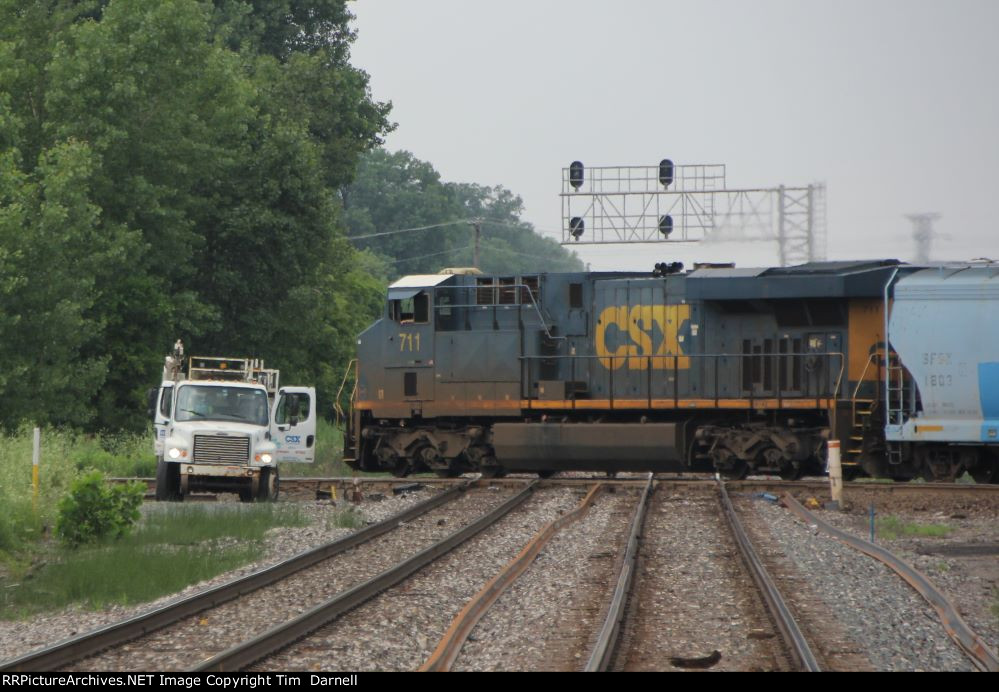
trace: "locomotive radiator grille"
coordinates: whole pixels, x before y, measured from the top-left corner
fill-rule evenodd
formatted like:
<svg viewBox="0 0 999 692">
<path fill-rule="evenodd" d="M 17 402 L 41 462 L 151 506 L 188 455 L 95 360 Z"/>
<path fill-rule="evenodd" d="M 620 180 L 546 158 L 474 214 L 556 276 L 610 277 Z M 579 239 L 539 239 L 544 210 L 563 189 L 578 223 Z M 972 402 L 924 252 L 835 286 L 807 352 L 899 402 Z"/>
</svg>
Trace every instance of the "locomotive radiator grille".
<svg viewBox="0 0 999 692">
<path fill-rule="evenodd" d="M 194 435 L 193 462 L 200 463 L 244 464 L 249 462 L 249 437 L 234 437 L 210 435 Z"/>
</svg>

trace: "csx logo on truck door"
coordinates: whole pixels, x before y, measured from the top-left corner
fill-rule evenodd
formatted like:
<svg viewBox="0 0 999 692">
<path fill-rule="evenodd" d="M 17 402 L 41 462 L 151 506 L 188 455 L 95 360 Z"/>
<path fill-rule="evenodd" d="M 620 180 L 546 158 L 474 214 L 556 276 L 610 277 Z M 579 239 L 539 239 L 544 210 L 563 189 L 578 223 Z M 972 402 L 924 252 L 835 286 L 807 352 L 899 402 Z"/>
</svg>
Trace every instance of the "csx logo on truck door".
<svg viewBox="0 0 999 692">
<path fill-rule="evenodd" d="M 290 444 L 299 444 L 301 438 L 297 435 L 285 435 L 285 443 Z"/>
<path fill-rule="evenodd" d="M 675 356 L 681 352 L 678 335 L 680 325 L 690 319 L 690 305 L 659 305 L 609 306 L 601 312 L 597 322 L 595 337 L 595 348 L 601 364 L 607 369 L 619 369 L 627 363 L 630 370 L 646 370 L 651 360 L 652 369 L 673 369 Z M 676 368 L 689 369 L 689 357 L 676 357 Z"/>
</svg>

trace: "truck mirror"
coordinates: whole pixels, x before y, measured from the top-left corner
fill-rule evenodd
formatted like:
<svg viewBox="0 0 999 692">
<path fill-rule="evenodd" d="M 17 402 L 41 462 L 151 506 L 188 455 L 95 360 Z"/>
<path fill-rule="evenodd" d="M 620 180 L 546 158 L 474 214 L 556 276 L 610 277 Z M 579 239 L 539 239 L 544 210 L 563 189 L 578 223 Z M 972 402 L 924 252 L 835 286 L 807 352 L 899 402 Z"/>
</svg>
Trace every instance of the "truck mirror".
<svg viewBox="0 0 999 692">
<path fill-rule="evenodd" d="M 155 418 L 158 389 L 156 388 L 150 388 L 147 392 L 147 415 L 152 418 Z"/>
</svg>

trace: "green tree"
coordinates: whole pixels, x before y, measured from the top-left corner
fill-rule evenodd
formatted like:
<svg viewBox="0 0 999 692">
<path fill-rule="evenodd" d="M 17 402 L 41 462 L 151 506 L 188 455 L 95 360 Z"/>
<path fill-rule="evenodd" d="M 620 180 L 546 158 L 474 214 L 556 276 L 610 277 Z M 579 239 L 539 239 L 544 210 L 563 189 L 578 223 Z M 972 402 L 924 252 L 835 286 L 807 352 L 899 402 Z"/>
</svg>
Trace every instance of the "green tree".
<svg viewBox="0 0 999 692">
<path fill-rule="evenodd" d="M 388 106 L 371 100 L 365 74 L 349 66 L 350 15 L 343 0 L 306 3 L 174 0 L 0 2 L 0 232 L 5 240 L 0 251 L 0 334 L 12 355 L 42 348 L 44 372 L 23 355 L 0 375 L 0 422 L 9 424 L 25 416 L 114 428 L 144 423 L 143 391 L 156 379 L 164 352 L 178 335 L 201 351 L 259 355 L 306 378 L 318 369 L 312 360 L 345 353 L 352 339 L 343 310 L 356 283 L 341 281 L 357 267 L 356 251 L 342 239 L 335 188 L 350 181 L 358 156 L 388 131 Z M 32 409 L 23 399 L 33 390 Z"/>
<path fill-rule="evenodd" d="M 501 186 L 490 187 L 466 183 L 444 183 L 430 163 L 422 161 L 405 151 L 391 153 L 381 149 L 375 149 L 362 158 L 354 184 L 340 189 L 350 236 L 377 236 L 355 240 L 355 244 L 385 257 L 392 266 L 391 274 L 432 273 L 445 266 L 471 266 L 473 258 L 473 220 L 481 220 L 480 261 L 482 270 L 492 273 L 511 273 L 549 271 L 582 271 L 582 264 L 576 255 L 565 250 L 557 243 L 536 233 L 531 225 L 519 219 L 523 209 L 522 199 Z M 426 226 L 437 226 L 426 230 L 380 236 L 375 234 L 398 229 L 419 228 Z"/>
</svg>

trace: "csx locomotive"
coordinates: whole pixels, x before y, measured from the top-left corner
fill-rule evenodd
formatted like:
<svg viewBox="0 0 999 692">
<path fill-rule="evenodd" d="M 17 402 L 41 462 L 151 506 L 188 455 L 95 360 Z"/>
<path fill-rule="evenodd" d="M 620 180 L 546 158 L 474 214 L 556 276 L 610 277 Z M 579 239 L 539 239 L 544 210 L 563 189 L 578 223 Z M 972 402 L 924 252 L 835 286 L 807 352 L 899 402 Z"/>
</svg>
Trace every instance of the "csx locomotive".
<svg viewBox="0 0 999 692">
<path fill-rule="evenodd" d="M 981 483 L 999 479 L 999 264 L 923 267 L 880 261 L 811 263 L 787 268 L 746 269 L 727 265 L 699 265 L 686 273 L 681 266 L 661 264 L 652 273 L 582 273 L 488 276 L 469 271 L 404 277 L 389 287 L 384 315 L 357 338 L 356 384 L 345 439 L 345 457 L 355 470 L 387 470 L 399 475 L 428 470 L 444 476 L 475 470 L 491 476 L 511 471 L 718 471 L 734 479 L 758 472 L 793 478 L 823 469 L 828 440 L 840 440 L 845 475 L 952 480 L 966 471 Z"/>
</svg>

